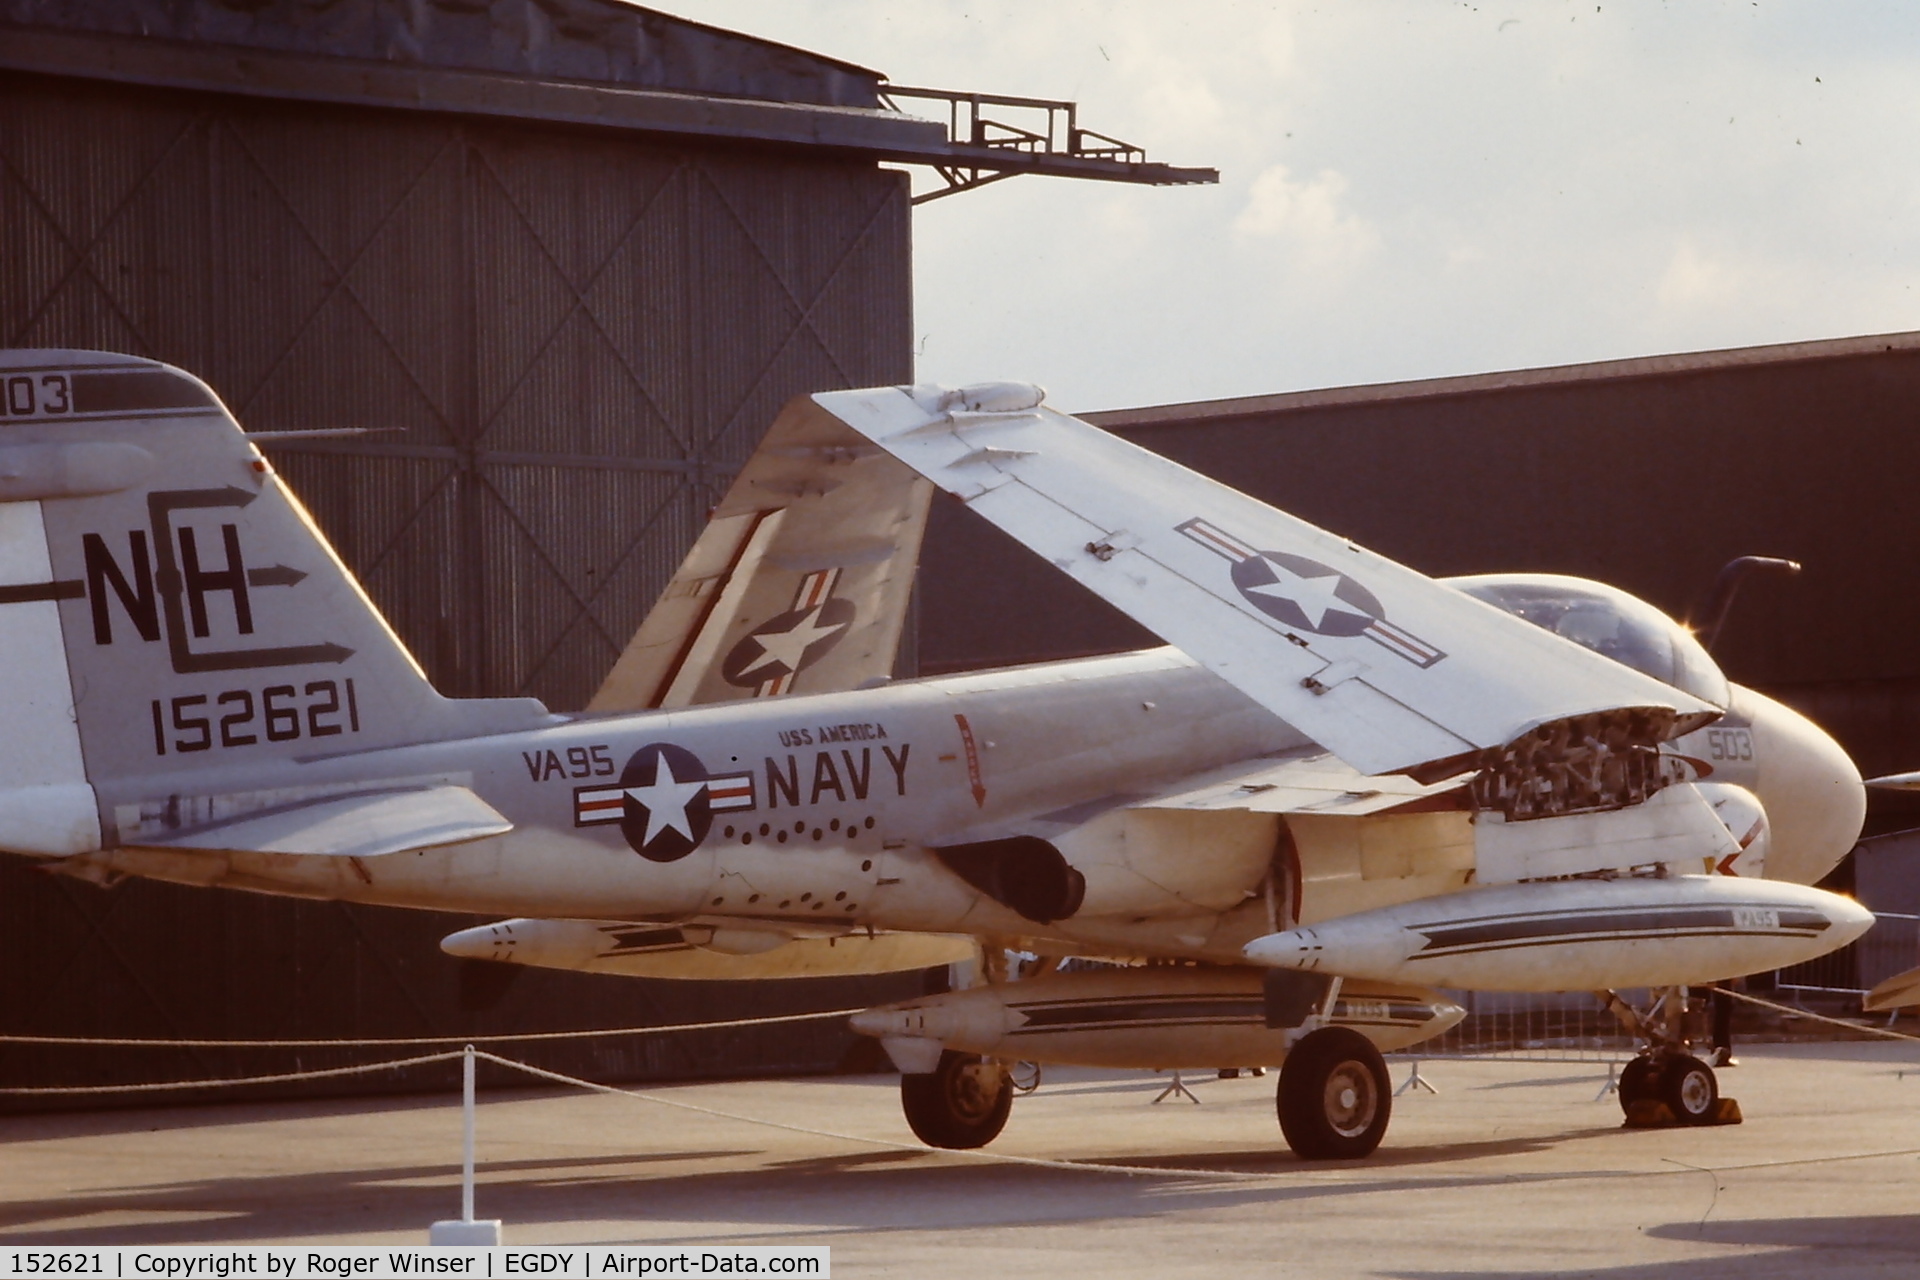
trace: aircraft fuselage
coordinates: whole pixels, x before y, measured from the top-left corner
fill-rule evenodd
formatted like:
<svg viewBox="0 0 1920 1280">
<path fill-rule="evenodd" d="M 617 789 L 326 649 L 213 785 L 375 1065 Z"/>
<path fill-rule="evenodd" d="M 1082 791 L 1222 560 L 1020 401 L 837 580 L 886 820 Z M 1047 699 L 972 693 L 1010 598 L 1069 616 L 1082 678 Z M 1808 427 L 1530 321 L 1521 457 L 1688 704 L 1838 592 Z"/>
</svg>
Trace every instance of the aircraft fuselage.
<svg viewBox="0 0 1920 1280">
<path fill-rule="evenodd" d="M 419 908 L 587 919 L 687 921 L 711 916 L 800 932 L 864 929 L 986 933 L 1060 941 L 1124 952 L 1235 960 L 1244 942 L 1271 927 L 1271 906 L 1255 900 L 1256 874 L 1237 908 L 1195 906 L 1127 916 L 1086 916 L 1040 924 L 993 900 L 944 865 L 927 842 L 1017 835 L 1050 818 L 1063 827 L 1211 769 L 1305 746 L 1305 738 L 1175 650 L 1163 649 L 897 684 L 867 690 L 625 715 L 561 718 L 535 731 L 310 757 L 290 779 L 285 763 L 249 768 L 244 746 L 224 749 L 237 758 L 184 772 L 101 786 L 102 808 L 119 844 L 77 861 L 93 868 L 198 884 Z M 397 787 L 447 781 L 468 786 L 516 825 L 512 833 L 462 844 L 370 858 L 172 850 L 142 844 L 191 830 L 199 803 L 282 805 L 335 789 L 364 789 L 371 778 Z M 1681 754 L 1724 757 L 1710 766 L 1718 779 L 1758 789 L 1769 753 L 1777 759 L 1818 729 L 1763 698 L 1714 729 L 1715 742 L 1678 740 Z M 1386 904 L 1434 888 L 1415 879 L 1364 881 L 1309 864 L 1299 913 L 1305 919 Z M 155 740 L 175 761 L 202 736 L 192 729 Z M 647 803 L 645 822 L 629 818 L 628 787 Z"/>
<path fill-rule="evenodd" d="M 160 878 L 393 905 L 585 918 L 676 919 L 705 913 L 811 927 L 960 928 L 980 908 L 978 893 L 930 861 L 923 844 L 934 832 L 989 831 L 1035 812 L 1134 794 L 1203 769 L 1302 745 L 1301 736 L 1171 649 L 897 684 L 864 691 L 625 715 L 570 718 L 530 732 L 312 757 L 291 780 L 283 763 L 254 773 L 244 762 L 101 787 L 102 807 L 121 844 L 89 859 Z M 364 788 L 371 777 L 396 786 L 435 780 L 460 781 L 516 823 L 510 834 L 457 846 L 359 860 L 236 852 L 217 855 L 140 848 L 191 826 L 195 797 L 259 795 L 263 806 L 336 787 Z M 656 803 L 649 826 L 630 830 L 622 820 L 622 781 L 638 765 Z M 663 744 L 672 778 L 659 776 Z M 953 892 L 931 892 L 944 878 Z"/>
</svg>

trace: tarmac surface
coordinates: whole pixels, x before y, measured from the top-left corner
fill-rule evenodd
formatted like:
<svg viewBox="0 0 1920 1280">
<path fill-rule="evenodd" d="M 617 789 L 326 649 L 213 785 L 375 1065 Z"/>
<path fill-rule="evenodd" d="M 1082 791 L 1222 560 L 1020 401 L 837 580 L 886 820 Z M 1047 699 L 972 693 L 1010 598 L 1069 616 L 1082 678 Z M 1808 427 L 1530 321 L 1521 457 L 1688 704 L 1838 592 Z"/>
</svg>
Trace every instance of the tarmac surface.
<svg viewBox="0 0 1920 1280">
<path fill-rule="evenodd" d="M 1587 1275 L 1622 1280 L 1920 1275 L 1920 1043 L 1745 1046 L 1721 1087 L 1743 1104 L 1746 1124 L 1702 1129 L 1623 1130 L 1603 1065 L 1429 1061 L 1421 1071 L 1441 1092 L 1400 1096 L 1383 1148 L 1366 1162 L 1307 1166 L 1286 1152 L 1273 1115 L 1274 1078 L 1188 1079 L 1202 1102 L 1150 1102 L 1166 1082 L 1146 1074 L 1058 1070 L 1016 1104 L 1007 1130 L 986 1154 L 1134 1166 L 1139 1174 L 1059 1168 L 880 1146 L 618 1097 L 544 1089 L 480 1095 L 478 1216 L 503 1218 L 506 1243 L 830 1244 L 836 1276 L 1097 1277 Z M 228 1105 L 0 1118 L 0 1243 L 95 1244 L 424 1243 L 429 1221 L 458 1215 L 459 1099 L 440 1097 Z M 652 1097 L 832 1133 L 910 1144 L 892 1076 L 664 1085 Z"/>
</svg>

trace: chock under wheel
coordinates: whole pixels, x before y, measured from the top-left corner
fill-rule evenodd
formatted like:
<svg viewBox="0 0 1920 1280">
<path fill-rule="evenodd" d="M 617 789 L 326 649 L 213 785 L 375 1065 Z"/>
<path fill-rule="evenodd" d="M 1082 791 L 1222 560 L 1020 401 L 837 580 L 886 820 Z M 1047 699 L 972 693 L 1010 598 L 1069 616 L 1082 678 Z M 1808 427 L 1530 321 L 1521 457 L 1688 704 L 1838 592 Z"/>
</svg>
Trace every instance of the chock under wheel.
<svg viewBox="0 0 1920 1280">
<path fill-rule="evenodd" d="M 1630 1104 L 1625 1113 L 1624 1128 L 1650 1128 L 1681 1127 L 1683 1122 L 1678 1118 L 1665 1102 L 1654 1099 L 1640 1099 Z M 1694 1123 L 1700 1125 L 1729 1125 L 1743 1123 L 1743 1117 L 1737 1099 L 1722 1097 L 1717 1099 L 1712 1117 Z"/>
</svg>

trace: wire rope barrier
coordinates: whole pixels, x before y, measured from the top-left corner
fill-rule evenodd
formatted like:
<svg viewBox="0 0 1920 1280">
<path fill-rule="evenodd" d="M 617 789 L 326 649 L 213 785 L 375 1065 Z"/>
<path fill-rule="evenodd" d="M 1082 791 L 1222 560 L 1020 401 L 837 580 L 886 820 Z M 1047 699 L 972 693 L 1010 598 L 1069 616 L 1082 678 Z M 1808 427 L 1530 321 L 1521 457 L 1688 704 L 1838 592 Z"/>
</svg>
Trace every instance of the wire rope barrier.
<svg viewBox="0 0 1920 1280">
<path fill-rule="evenodd" d="M 646 1104 L 782 1131 L 870 1147 L 984 1163 L 1139 1177 L 1234 1182 L 1268 1182 L 1298 1178 L 1302 1169 L 1257 1172 L 1050 1159 L 983 1150 L 931 1148 L 918 1143 L 844 1132 L 771 1119 L 588 1080 L 470 1047 L 482 1038 L 468 1038 L 464 1048 L 350 1066 L 245 1077 L 109 1085 L 0 1088 L 0 1095 L 18 1096 L 126 1094 L 235 1087 L 366 1074 L 461 1059 L 467 1055 L 540 1080 Z M 167 1048 L 187 1046 L 282 1047 L 341 1046 L 448 1042 L 446 1038 L 345 1041 L 175 1041 L 152 1039 L 0 1036 L 0 1041 Z M 1729 993 L 1749 1003 L 1892 1040 L 1920 1042 L 1920 1036 L 1814 1013 L 1744 993 Z M 755 1025 L 841 1015 L 845 1010 L 622 1030 L 629 1034 Z M 1724 1171 L 1911 1154 L 1903 1151 L 1768 1162 L 1747 1166 L 1730 1166 Z M 548 1039 L 570 1036 L 616 1034 L 609 1031 L 577 1033 L 525 1033 L 519 1038 Z M 1639 1176 L 1630 1171 L 1600 1171 L 1582 1176 Z"/>
<path fill-rule="evenodd" d="M 459 1059 L 464 1055 L 460 1049 L 433 1054 L 336 1068 L 312 1069 L 277 1074 L 180 1081 L 154 1082 L 108 1085 L 11 1087 L 0 1088 L 0 1096 L 70 1096 L 126 1094 L 292 1082 L 357 1075 Z"/>
<path fill-rule="evenodd" d="M 302 1039 L 224 1039 L 85 1037 L 0 1033 L 0 1044 L 26 1044 L 47 1046 L 144 1048 L 314 1048 L 375 1047 L 399 1045 L 448 1045 L 522 1043 L 655 1034 L 759 1026 L 847 1016 L 861 1011 L 865 1005 L 841 1009 L 694 1023 L 561 1031 L 444 1036 Z"/>
</svg>

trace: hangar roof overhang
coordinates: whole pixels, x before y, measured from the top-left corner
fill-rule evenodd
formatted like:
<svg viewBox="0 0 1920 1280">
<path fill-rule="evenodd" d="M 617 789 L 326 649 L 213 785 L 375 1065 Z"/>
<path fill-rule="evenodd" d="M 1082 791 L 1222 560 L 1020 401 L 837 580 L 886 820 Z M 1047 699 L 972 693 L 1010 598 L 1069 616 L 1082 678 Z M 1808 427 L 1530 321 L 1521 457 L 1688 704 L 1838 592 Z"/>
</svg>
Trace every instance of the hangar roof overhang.
<svg viewBox="0 0 1920 1280">
<path fill-rule="evenodd" d="M 1337 406 L 1430 400 L 1496 391 L 1621 381 L 1869 356 L 1893 352 L 1920 352 L 1920 331 L 1674 354 L 1470 375 L 1341 387 L 1083 413 L 1078 416 L 1111 431 L 1207 424 Z"/>
<path fill-rule="evenodd" d="M 0 0 L 0 67 L 21 71 L 280 99 L 488 116 L 625 130 L 680 140 L 727 141 L 813 150 L 932 167 L 947 185 L 914 198 L 916 203 L 1024 173 L 1157 185 L 1218 182 L 1218 171 L 1148 162 L 1143 149 L 1081 127 L 1072 102 L 895 86 L 866 68 L 613 0 L 527 0 L 483 6 L 449 0 L 339 0 L 324 7 L 287 0 L 188 0 L 162 7 L 93 0 Z M 931 103 L 945 120 L 920 118 L 901 108 L 901 103 Z"/>
</svg>

